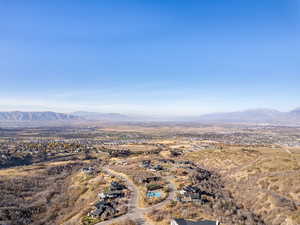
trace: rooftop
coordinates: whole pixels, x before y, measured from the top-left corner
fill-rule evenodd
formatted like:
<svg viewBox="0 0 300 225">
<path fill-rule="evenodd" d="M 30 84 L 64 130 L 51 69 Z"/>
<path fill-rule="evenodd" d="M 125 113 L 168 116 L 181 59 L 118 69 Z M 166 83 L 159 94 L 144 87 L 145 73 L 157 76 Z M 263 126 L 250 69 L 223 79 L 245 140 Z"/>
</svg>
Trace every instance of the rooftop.
<svg viewBox="0 0 300 225">
<path fill-rule="evenodd" d="M 195 222 L 182 219 L 174 219 L 173 221 L 172 219 L 171 225 L 216 225 L 219 223 L 216 221 L 207 221 L 209 220 L 199 221 Z"/>
</svg>

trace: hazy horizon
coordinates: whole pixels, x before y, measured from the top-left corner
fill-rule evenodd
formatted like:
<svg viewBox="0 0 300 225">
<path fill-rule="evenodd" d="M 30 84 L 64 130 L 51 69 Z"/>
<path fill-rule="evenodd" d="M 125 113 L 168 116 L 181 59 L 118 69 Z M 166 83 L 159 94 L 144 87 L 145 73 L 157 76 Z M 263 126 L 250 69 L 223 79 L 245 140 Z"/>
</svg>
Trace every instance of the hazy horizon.
<svg viewBox="0 0 300 225">
<path fill-rule="evenodd" d="M 118 113 L 130 115 L 177 116 L 196 116 L 209 113 L 240 111 L 249 109 L 268 108 L 287 112 L 300 106 L 299 75 L 300 49 L 300 4 L 298 0 L 285 1 L 281 0 L 227 1 L 157 1 L 118 0 L 112 1 L 46 1 L 40 2 L 31 0 L 25 1 L 1 1 L 0 27 L 1 31 L 0 44 L 0 83 L 0 111 L 50 111 L 70 113 L 76 111 L 85 111 L 105 113 Z"/>
<path fill-rule="evenodd" d="M 72 114 L 81 113 L 102 114 L 108 114 L 106 115 L 112 114 L 129 116 L 139 118 L 137 117 L 143 118 L 147 118 L 168 119 L 166 118 L 173 119 L 180 119 L 187 118 L 185 119 L 191 118 L 189 119 L 200 117 L 200 116 L 217 114 L 230 113 L 245 112 L 258 111 L 256 112 L 267 110 L 265 111 L 270 111 L 275 110 L 273 111 L 284 113 L 288 113 L 294 110 L 299 110 L 300 108 L 300 107 L 296 107 L 291 109 L 287 111 L 282 111 L 272 108 L 251 108 L 234 111 L 223 111 L 209 112 L 200 114 L 196 114 L 188 115 L 190 114 L 182 115 L 171 114 L 165 115 L 152 113 L 150 114 L 140 114 L 128 113 L 112 112 L 92 111 L 86 111 L 82 110 L 76 111 L 77 110 L 71 111 L 58 111 L 49 109 L 39 110 L 40 109 L 34 110 L 26 110 L 14 109 L 10 110 L 8 109 L 4 110 L 0 110 L 0 112 L 52 112 L 59 113 Z"/>
</svg>

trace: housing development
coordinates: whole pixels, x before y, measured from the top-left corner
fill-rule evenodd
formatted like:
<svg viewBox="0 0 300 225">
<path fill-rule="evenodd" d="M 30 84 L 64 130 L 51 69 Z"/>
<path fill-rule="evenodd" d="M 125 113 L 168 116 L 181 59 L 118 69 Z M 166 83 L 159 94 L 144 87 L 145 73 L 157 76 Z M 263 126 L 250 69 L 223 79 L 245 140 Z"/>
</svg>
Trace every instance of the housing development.
<svg viewBox="0 0 300 225">
<path fill-rule="evenodd" d="M 300 157 L 300 127 L 261 126 L 255 125 L 239 126 L 171 124 L 147 123 L 149 124 L 130 124 L 108 125 L 104 127 L 47 127 L 25 128 L 4 128 L 0 130 L 0 190 L 0 224 L 7 225 L 45 224 L 86 225 L 146 224 L 163 225 L 197 224 L 252 225 L 256 224 L 285 225 L 296 225 L 300 223 Z"/>
</svg>

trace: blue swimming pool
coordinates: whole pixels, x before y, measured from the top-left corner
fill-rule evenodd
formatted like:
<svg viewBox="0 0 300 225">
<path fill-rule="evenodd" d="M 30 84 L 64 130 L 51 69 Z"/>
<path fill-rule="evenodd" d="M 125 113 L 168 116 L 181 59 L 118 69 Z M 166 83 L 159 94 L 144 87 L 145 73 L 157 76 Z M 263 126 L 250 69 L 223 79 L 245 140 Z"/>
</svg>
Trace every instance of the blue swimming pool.
<svg viewBox="0 0 300 225">
<path fill-rule="evenodd" d="M 147 192 L 147 197 L 151 197 L 149 198 L 153 197 L 157 197 L 157 198 L 161 197 L 161 193 L 159 192 Z"/>
</svg>

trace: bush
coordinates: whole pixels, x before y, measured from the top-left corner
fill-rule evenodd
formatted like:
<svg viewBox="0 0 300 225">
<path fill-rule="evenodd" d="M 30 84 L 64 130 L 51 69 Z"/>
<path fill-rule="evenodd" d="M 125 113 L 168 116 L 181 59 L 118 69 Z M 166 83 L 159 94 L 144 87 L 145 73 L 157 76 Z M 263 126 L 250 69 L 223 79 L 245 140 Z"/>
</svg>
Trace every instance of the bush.
<svg viewBox="0 0 300 225">
<path fill-rule="evenodd" d="M 99 219 L 93 218 L 89 216 L 85 216 L 84 218 L 83 216 L 81 223 L 82 221 L 82 225 L 93 225 L 102 221 Z"/>
</svg>

